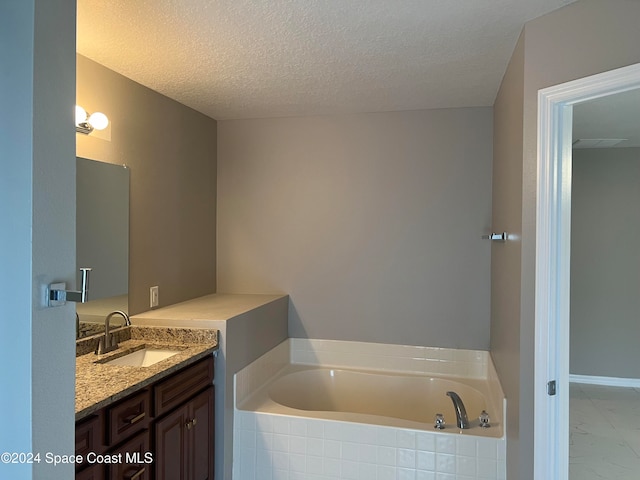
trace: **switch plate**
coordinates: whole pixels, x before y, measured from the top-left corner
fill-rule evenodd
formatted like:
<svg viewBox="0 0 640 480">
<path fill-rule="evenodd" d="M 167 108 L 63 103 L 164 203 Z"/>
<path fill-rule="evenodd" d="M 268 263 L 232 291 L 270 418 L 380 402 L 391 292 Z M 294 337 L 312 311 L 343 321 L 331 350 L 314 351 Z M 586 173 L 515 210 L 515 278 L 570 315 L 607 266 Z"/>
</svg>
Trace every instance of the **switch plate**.
<svg viewBox="0 0 640 480">
<path fill-rule="evenodd" d="M 153 286 L 151 287 L 150 288 L 150 307 L 153 308 L 159 306 L 159 287 L 157 286 Z"/>
</svg>

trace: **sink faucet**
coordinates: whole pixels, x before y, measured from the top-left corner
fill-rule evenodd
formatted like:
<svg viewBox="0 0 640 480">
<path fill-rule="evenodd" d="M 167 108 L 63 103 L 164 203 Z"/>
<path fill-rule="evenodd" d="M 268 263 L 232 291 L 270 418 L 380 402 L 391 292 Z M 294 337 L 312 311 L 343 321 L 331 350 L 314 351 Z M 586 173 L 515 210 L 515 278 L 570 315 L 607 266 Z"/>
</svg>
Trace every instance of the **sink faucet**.
<svg viewBox="0 0 640 480">
<path fill-rule="evenodd" d="M 466 409 L 462 400 L 457 393 L 452 391 L 449 391 L 445 394 L 450 397 L 454 405 L 455 411 L 456 412 L 457 426 L 462 429 L 469 429 L 470 427 L 469 421 L 467 416 Z"/>
<path fill-rule="evenodd" d="M 119 310 L 117 310 L 112 312 L 106 317 L 105 322 L 108 322 L 111 317 L 115 315 L 119 315 L 123 317 L 124 321 L 123 327 L 124 326 L 131 326 L 131 323 L 130 318 L 126 312 Z"/>
<path fill-rule="evenodd" d="M 96 354 L 102 354 L 107 353 L 114 350 L 118 348 L 117 342 L 112 338 L 113 336 L 110 331 L 110 322 L 111 318 L 115 315 L 119 315 L 123 317 L 124 321 L 124 326 L 130 326 L 131 322 L 129 317 L 124 311 L 119 310 L 109 313 L 105 319 L 105 332 L 104 337 L 100 339 L 100 340 Z"/>
</svg>

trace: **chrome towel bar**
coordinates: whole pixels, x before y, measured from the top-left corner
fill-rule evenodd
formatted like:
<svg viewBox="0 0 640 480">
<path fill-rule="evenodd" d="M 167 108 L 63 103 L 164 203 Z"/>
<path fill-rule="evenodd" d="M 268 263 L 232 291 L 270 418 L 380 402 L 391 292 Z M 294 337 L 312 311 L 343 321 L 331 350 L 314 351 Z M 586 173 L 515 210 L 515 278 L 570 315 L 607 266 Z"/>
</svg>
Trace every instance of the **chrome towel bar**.
<svg viewBox="0 0 640 480">
<path fill-rule="evenodd" d="M 488 235 L 484 235 L 483 234 L 482 239 L 487 239 L 495 241 L 505 241 L 509 238 L 507 232 L 503 232 L 501 233 L 492 233 Z"/>
</svg>

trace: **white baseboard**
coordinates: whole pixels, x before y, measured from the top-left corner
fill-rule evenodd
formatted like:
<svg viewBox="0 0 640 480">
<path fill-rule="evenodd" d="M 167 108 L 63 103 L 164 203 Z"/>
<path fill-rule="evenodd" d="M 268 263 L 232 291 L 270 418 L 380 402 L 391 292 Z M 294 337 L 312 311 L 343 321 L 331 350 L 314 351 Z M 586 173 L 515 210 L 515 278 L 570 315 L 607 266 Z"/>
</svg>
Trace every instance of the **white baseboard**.
<svg viewBox="0 0 640 480">
<path fill-rule="evenodd" d="M 610 386 L 623 387 L 640 388 L 640 379 L 632 378 L 609 377 L 595 376 L 583 375 L 569 374 L 569 383 L 577 383 L 597 385 Z"/>
</svg>

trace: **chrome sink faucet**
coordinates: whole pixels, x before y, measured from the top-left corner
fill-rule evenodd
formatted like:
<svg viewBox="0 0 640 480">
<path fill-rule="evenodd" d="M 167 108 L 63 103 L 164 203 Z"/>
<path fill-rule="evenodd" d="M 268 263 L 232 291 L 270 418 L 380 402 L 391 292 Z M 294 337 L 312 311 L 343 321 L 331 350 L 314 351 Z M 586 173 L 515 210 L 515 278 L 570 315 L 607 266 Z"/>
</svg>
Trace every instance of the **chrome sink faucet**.
<svg viewBox="0 0 640 480">
<path fill-rule="evenodd" d="M 130 318 L 126 312 L 119 310 L 117 310 L 112 312 L 106 317 L 105 322 L 108 322 L 111 317 L 115 315 L 120 315 L 124 319 L 124 323 L 123 326 L 131 326 L 131 323 Z"/>
<path fill-rule="evenodd" d="M 113 335 L 110 331 L 110 322 L 111 318 L 115 315 L 119 315 L 123 317 L 124 321 L 124 326 L 130 326 L 131 322 L 129 316 L 124 311 L 119 310 L 109 313 L 105 319 L 105 330 L 104 337 L 100 339 L 100 340 L 96 354 L 102 354 L 107 353 L 114 350 L 118 348 L 117 342 L 113 339 Z"/>
<path fill-rule="evenodd" d="M 466 409 L 462 400 L 457 393 L 452 391 L 449 391 L 445 394 L 450 397 L 452 400 L 456 414 L 457 426 L 462 429 L 470 429 L 470 424 L 467 415 Z"/>
</svg>

